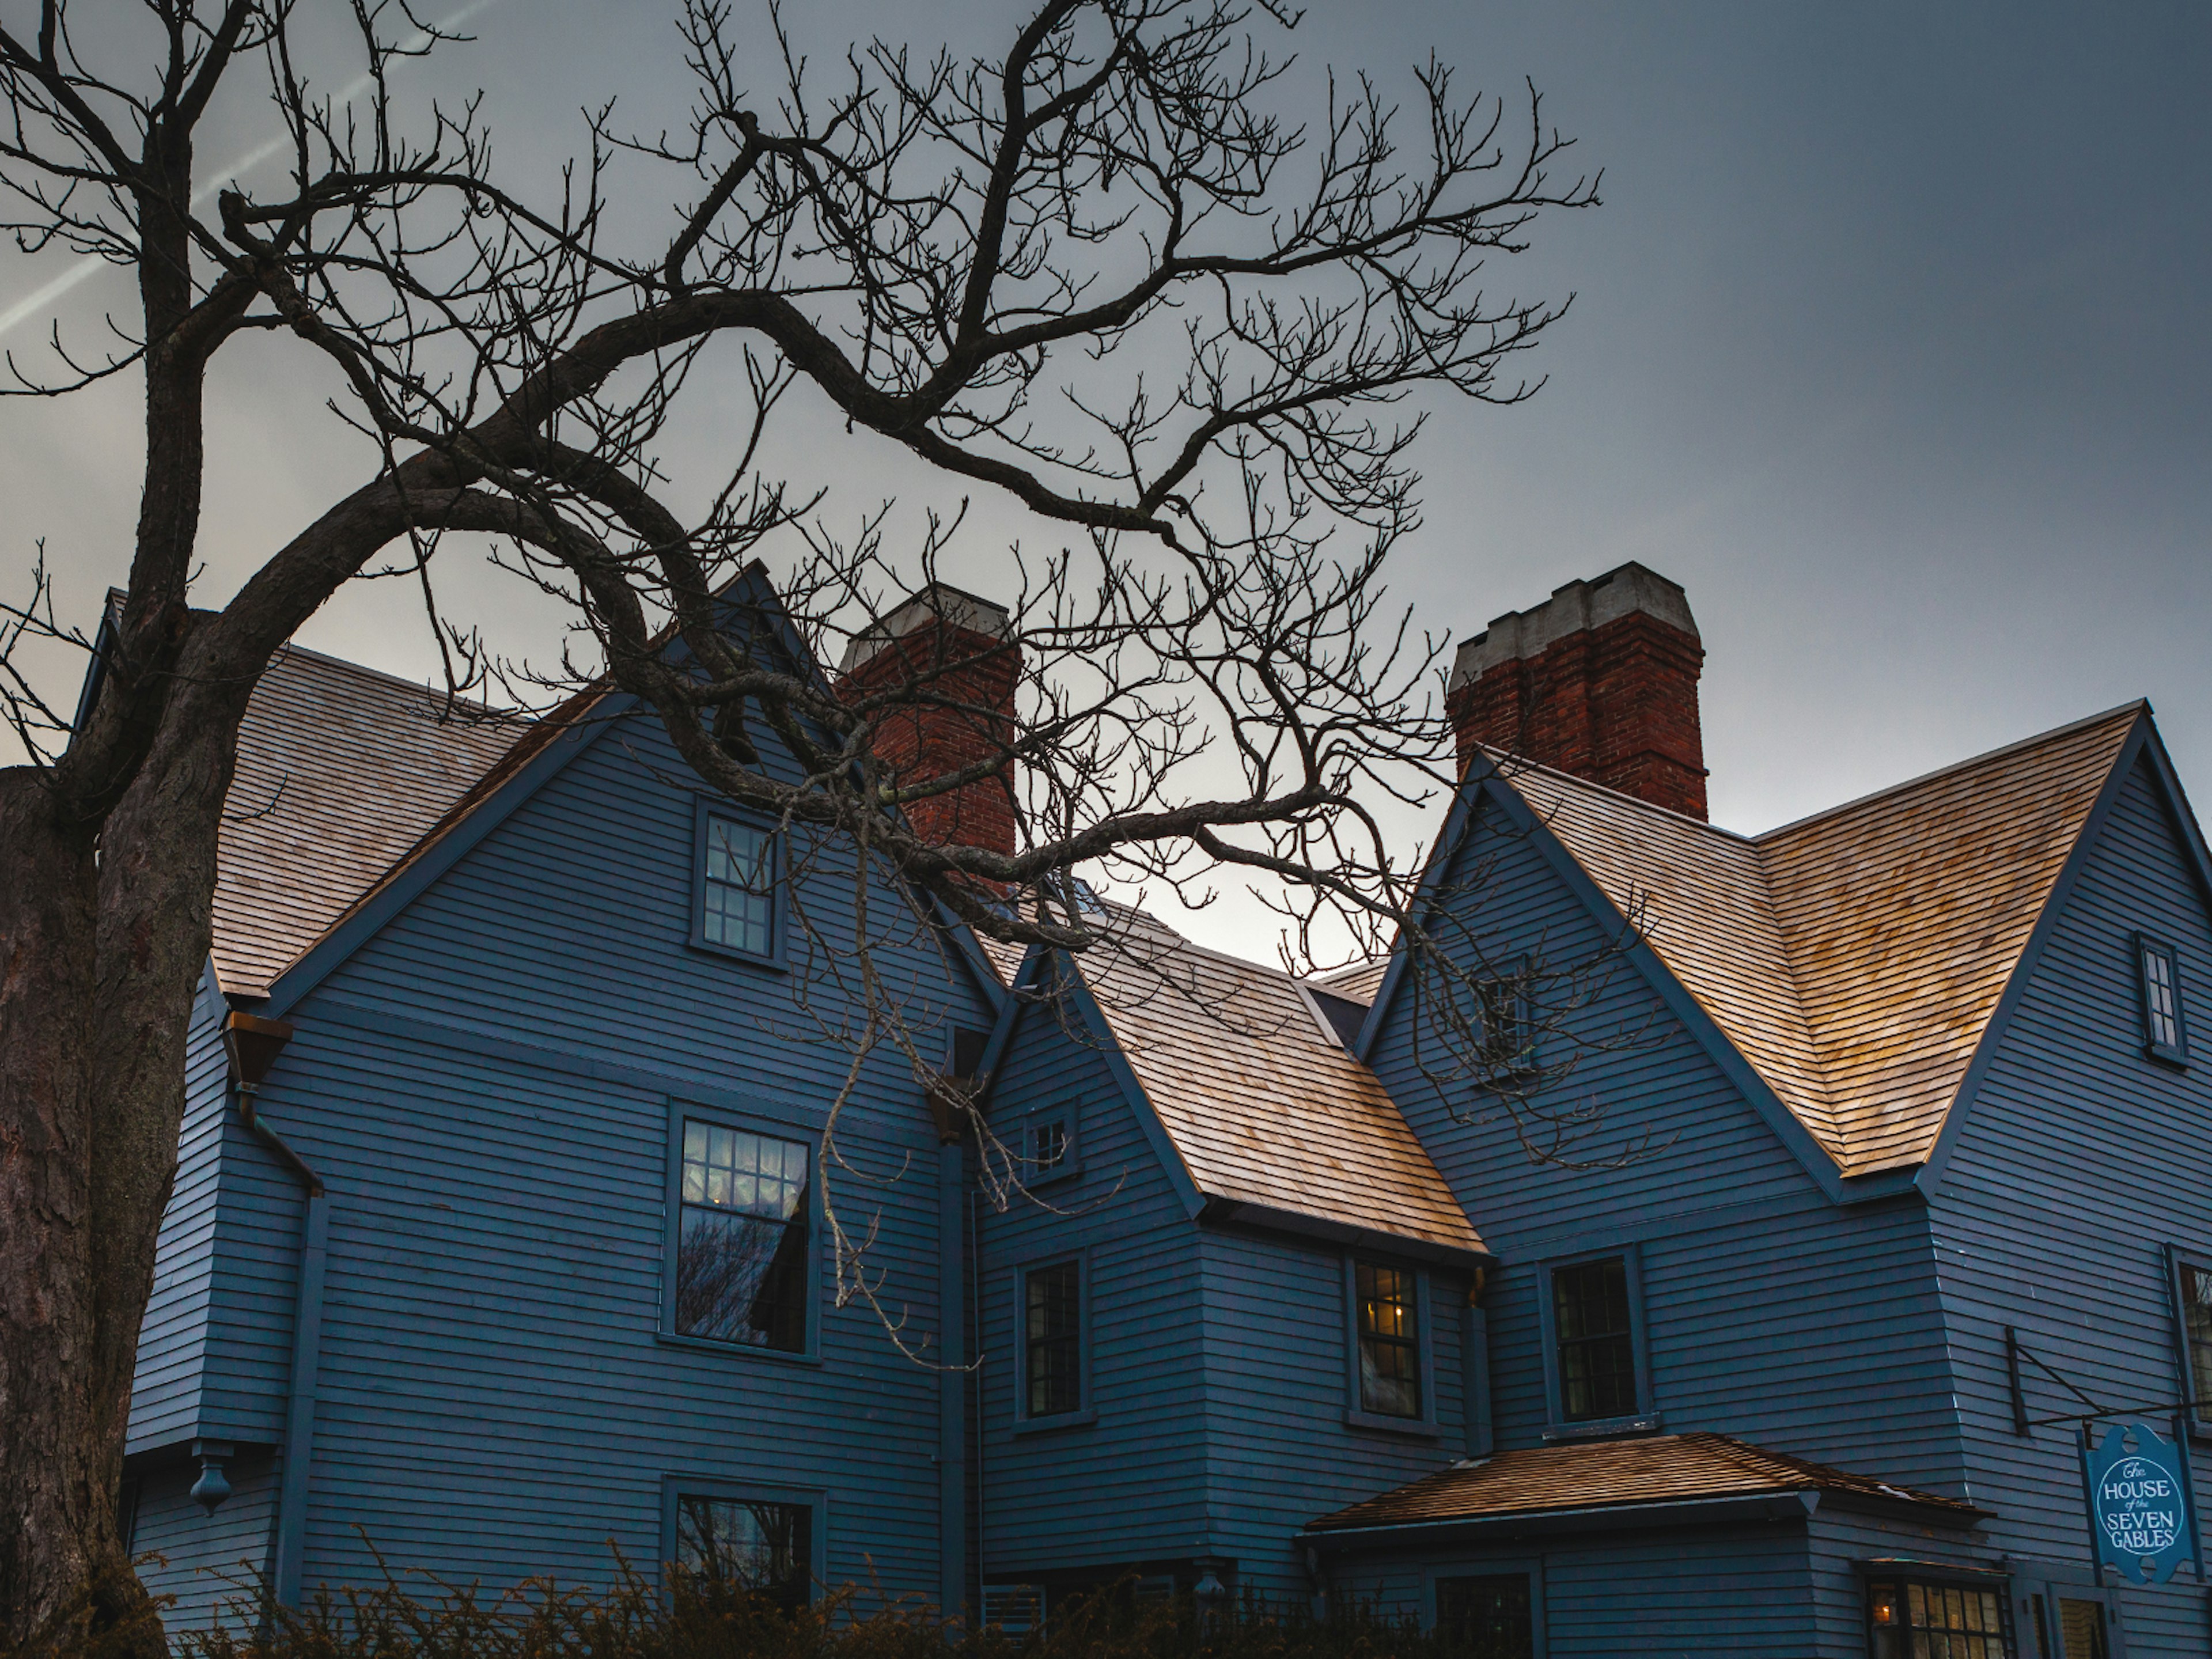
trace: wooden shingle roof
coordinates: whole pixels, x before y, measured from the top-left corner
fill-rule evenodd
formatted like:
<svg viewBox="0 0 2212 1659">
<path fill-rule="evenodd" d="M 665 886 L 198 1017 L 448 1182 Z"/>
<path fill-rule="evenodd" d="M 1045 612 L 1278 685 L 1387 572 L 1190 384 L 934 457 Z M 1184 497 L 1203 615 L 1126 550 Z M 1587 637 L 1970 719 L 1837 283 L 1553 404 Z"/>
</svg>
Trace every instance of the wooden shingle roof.
<svg viewBox="0 0 2212 1659">
<path fill-rule="evenodd" d="M 1555 771 L 1510 761 L 1503 772 L 1616 908 L 1632 918 L 1669 970 L 1847 1176 L 1923 1163 L 1930 1153 L 1978 1042 L 2142 706 L 2136 703 L 2036 738 L 1749 839 Z"/>
<path fill-rule="evenodd" d="M 1485 1249 L 1478 1233 L 1405 1119 L 1374 1074 L 1330 1034 L 1292 976 L 1278 969 L 1202 949 L 1140 912 L 1129 912 L 1115 943 L 1084 954 L 1078 965 L 1131 1070 L 1201 1194 L 1471 1252 Z"/>
<path fill-rule="evenodd" d="M 1881 1503 L 1913 1504 L 1955 1526 L 1970 1524 L 1986 1512 L 1967 1504 L 1778 1453 L 1717 1433 L 1687 1433 L 1567 1443 L 1504 1452 L 1453 1465 L 1434 1474 L 1308 1522 L 1310 1534 L 1386 1527 L 1414 1527 L 1545 1512 L 1808 1492 L 1842 1494 Z"/>
<path fill-rule="evenodd" d="M 417 684 L 295 647 L 289 647 L 272 661 L 256 687 L 240 731 L 236 767 L 220 833 L 211 953 L 223 991 L 241 997 L 264 997 L 275 979 L 398 862 L 518 742 L 519 726 L 471 705 L 447 717 L 441 698 Z"/>
</svg>

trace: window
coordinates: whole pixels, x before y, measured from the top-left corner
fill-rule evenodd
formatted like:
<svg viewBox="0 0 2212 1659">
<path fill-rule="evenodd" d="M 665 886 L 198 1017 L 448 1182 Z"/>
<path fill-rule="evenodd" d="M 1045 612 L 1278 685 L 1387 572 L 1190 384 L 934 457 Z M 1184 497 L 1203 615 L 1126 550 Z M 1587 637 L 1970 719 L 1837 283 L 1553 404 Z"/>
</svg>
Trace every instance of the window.
<svg viewBox="0 0 2212 1659">
<path fill-rule="evenodd" d="M 1080 1263 L 1068 1261 L 1029 1270 L 1024 1276 L 1024 1366 L 1026 1416 L 1035 1419 L 1077 1412 L 1083 1407 Z"/>
<path fill-rule="evenodd" d="M 2212 1270 L 2185 1262 L 2180 1264 L 2182 1324 L 2191 1399 L 2197 1402 L 2197 1415 L 2203 1417 L 2212 1412 Z"/>
<path fill-rule="evenodd" d="M 1434 1582 L 1436 1631 L 1449 1650 L 1468 1659 L 1534 1659 L 1534 1627 L 1529 1577 L 1525 1572 L 1437 1577 Z"/>
<path fill-rule="evenodd" d="M 2178 957 L 2172 946 L 2140 933 L 2136 939 L 2142 1002 L 2145 1051 L 2153 1057 L 2176 1065 L 2186 1063 L 2186 1046 Z"/>
<path fill-rule="evenodd" d="M 2212 1428 L 2212 1259 L 2185 1255 L 2177 1247 L 2168 1245 L 2166 1253 L 2173 1309 L 2178 1379 L 2181 1399 L 2197 1402 L 2190 1410 L 2191 1421 L 2200 1430 Z"/>
<path fill-rule="evenodd" d="M 1342 1264 L 1345 1303 L 1346 1389 L 1345 1420 L 1350 1428 L 1433 1438 L 1439 1435 L 1425 1309 L 1431 1295 L 1429 1275 L 1423 1270 L 1346 1256 Z"/>
<path fill-rule="evenodd" d="M 1423 1416 L 1420 1365 L 1417 1274 L 1404 1269 L 1361 1262 L 1355 1265 L 1360 1410 L 1380 1416 L 1418 1419 Z"/>
<path fill-rule="evenodd" d="M 804 1504 L 679 1493 L 677 1498 L 674 1564 L 686 1572 L 758 1592 L 788 1609 L 804 1606 L 808 1600 L 813 1573 L 813 1510 Z"/>
<path fill-rule="evenodd" d="M 1068 1172 L 1071 1166 L 1072 1139 L 1067 1119 L 1060 1115 L 1034 1119 L 1027 1127 L 1027 1144 L 1024 1152 L 1027 1180 L 1036 1181 Z"/>
<path fill-rule="evenodd" d="M 1482 1026 L 1481 1060 L 1492 1076 L 1505 1077 L 1528 1073 L 1534 1067 L 1534 1039 L 1525 975 L 1519 975 L 1480 982 L 1475 988 L 1477 1012 Z"/>
<path fill-rule="evenodd" d="M 2106 1634 L 2106 1613 L 2102 1601 L 2060 1597 L 2057 1601 L 2060 1659 L 2107 1659 L 2108 1649 Z"/>
<path fill-rule="evenodd" d="M 676 1334 L 787 1352 L 804 1352 L 807 1346 L 810 1298 L 810 1148 L 803 1145 L 687 1116 L 682 1121 L 672 1328 Z"/>
<path fill-rule="evenodd" d="M 1635 1341 L 1626 1262 L 1620 1255 L 1555 1268 L 1551 1275 L 1560 1417 L 1564 1422 L 1575 1423 L 1632 1416 L 1638 1408 Z"/>
<path fill-rule="evenodd" d="M 702 809 L 699 821 L 698 911 L 695 942 L 710 949 L 768 959 L 777 955 L 776 915 L 777 841 L 774 834 L 767 829 Z"/>
<path fill-rule="evenodd" d="M 2005 1595 L 1998 1585 L 1949 1583 L 1885 1578 L 1869 1582 L 1868 1609 L 1872 1659 L 2012 1659 L 2004 1626 Z"/>
</svg>

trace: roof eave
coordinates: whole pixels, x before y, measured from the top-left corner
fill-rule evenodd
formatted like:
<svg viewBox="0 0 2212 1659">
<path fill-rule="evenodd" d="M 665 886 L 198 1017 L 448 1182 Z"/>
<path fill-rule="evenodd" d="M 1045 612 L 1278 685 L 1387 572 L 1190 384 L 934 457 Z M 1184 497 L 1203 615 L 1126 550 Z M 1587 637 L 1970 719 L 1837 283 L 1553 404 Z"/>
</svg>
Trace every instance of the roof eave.
<svg viewBox="0 0 2212 1659">
<path fill-rule="evenodd" d="M 1443 1517 L 1357 1527 L 1332 1527 L 1310 1522 L 1300 1535 L 1305 1543 L 1322 1552 L 1387 1549 L 1401 1544 L 1498 1540 L 1603 1531 L 1626 1531 L 1768 1521 L 1804 1521 L 1824 1504 L 1856 1513 L 1961 1531 L 1976 1528 L 1995 1516 L 1993 1510 L 1952 1502 L 1884 1498 L 1809 1484 L 1802 1487 L 1563 1509 L 1528 1510 L 1475 1516 Z"/>
<path fill-rule="evenodd" d="M 1490 1268 L 1501 1260 L 1476 1240 L 1468 1244 L 1399 1232 L 1213 1193 L 1206 1193 L 1197 1218 L 1201 1224 L 1237 1227 L 1330 1243 L 1446 1267 Z"/>
</svg>

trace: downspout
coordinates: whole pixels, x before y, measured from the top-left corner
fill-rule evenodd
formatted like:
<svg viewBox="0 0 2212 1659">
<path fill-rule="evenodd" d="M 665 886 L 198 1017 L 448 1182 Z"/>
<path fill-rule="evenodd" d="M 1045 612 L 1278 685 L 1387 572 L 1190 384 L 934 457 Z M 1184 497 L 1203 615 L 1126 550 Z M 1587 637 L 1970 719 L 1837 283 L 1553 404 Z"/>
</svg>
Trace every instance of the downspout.
<svg viewBox="0 0 2212 1659">
<path fill-rule="evenodd" d="M 928 1096 L 938 1144 L 938 1292 L 941 1349 L 937 1364 L 939 1387 L 939 1429 L 936 1460 L 939 1490 L 939 1613 L 947 1619 L 957 1615 L 966 1600 L 967 1502 L 965 1322 L 965 1172 L 964 1123 L 976 1087 L 974 1077 L 951 1073 L 930 1081 Z"/>
<path fill-rule="evenodd" d="M 223 1030 L 241 1124 L 256 1135 L 303 1188 L 305 1205 L 271 1584 L 277 1606 L 298 1606 L 303 1571 L 307 1505 L 311 1468 L 329 1214 L 328 1194 L 319 1176 L 257 1114 L 259 1086 L 294 1029 L 290 1024 L 233 1012 Z"/>
</svg>

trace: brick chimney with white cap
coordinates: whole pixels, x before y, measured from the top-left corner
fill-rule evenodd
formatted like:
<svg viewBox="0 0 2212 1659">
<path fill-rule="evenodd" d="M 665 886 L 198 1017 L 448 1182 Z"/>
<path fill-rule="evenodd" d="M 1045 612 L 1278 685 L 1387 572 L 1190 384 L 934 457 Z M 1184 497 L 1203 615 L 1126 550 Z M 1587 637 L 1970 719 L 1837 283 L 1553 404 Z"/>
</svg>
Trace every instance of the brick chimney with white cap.
<svg viewBox="0 0 2212 1659">
<path fill-rule="evenodd" d="M 847 695 L 904 690 L 915 701 L 882 714 L 875 734 L 875 755 L 902 783 L 921 783 L 988 760 L 1012 742 L 1021 655 L 1006 609 L 943 583 L 931 583 L 853 639 L 841 664 Z M 1009 765 L 947 793 L 914 801 L 906 811 L 908 822 L 921 836 L 943 845 L 966 845 L 1010 855 L 1017 848 L 1017 826 Z"/>
<path fill-rule="evenodd" d="M 1704 650 L 1682 587 L 1633 562 L 1592 580 L 1563 585 L 1542 605 L 1498 617 L 1459 647 L 1447 695 L 1462 769 L 1477 745 L 1505 751 L 1701 819 L 1708 816 L 1698 693 Z"/>
</svg>

